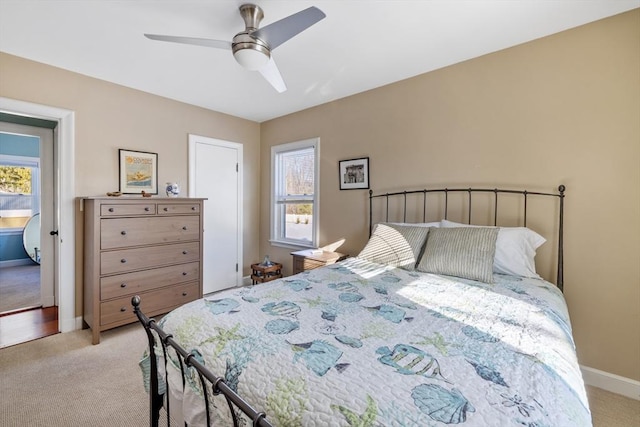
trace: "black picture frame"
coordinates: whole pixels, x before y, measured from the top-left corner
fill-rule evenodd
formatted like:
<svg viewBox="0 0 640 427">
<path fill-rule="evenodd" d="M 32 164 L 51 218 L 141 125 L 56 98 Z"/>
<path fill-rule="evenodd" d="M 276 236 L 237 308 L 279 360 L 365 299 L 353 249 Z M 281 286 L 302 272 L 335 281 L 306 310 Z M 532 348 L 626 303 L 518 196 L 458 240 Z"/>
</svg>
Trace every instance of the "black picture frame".
<svg viewBox="0 0 640 427">
<path fill-rule="evenodd" d="M 370 172 L 369 165 L 369 157 L 364 157 L 360 158 L 339 161 L 339 174 L 340 190 L 370 189 L 370 181 L 369 176 Z"/>
</svg>

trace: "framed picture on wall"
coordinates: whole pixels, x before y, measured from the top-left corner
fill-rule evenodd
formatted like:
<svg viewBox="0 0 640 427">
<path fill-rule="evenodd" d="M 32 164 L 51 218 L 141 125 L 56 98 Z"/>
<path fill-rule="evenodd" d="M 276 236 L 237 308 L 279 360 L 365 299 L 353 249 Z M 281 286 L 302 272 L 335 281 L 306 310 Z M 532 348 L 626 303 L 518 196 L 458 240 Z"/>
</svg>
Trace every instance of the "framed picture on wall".
<svg viewBox="0 0 640 427">
<path fill-rule="evenodd" d="M 119 191 L 123 194 L 139 194 L 143 191 L 150 194 L 158 194 L 157 176 L 158 172 L 157 167 L 158 155 L 155 153 L 119 149 Z"/>
<path fill-rule="evenodd" d="M 369 189 L 369 158 L 367 157 L 362 158 L 339 161 L 339 168 L 340 190 L 363 189 Z"/>
</svg>

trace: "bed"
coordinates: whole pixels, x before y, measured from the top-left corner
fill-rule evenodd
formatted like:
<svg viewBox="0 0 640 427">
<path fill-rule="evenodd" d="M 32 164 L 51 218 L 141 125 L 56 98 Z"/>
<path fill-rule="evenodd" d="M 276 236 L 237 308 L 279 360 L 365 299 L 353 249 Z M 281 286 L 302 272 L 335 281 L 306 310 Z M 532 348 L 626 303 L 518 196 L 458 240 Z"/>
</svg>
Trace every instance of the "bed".
<svg viewBox="0 0 640 427">
<path fill-rule="evenodd" d="M 147 353 L 140 364 L 151 388 L 151 423 L 157 422 L 160 406 L 189 425 L 338 426 L 440 426 L 457 423 L 467 426 L 590 426 L 591 418 L 576 355 L 567 308 L 562 293 L 562 227 L 564 186 L 556 193 L 513 192 L 526 201 L 535 196 L 552 196 L 559 208 L 554 210 L 556 236 L 557 286 L 539 277 L 529 262 L 544 238 L 526 227 L 496 227 L 499 195 L 508 190 L 459 189 L 419 190 L 414 193 L 425 200 L 420 224 L 406 222 L 406 200 L 413 192 L 370 194 L 370 239 L 359 255 L 338 263 L 260 285 L 233 289 L 189 303 L 171 312 L 157 323 L 143 316 L 144 301 L 134 298 L 134 307 L 146 329 L 153 353 Z M 469 211 L 467 224 L 450 221 L 448 200 L 441 221 L 427 222 L 427 199 L 433 191 L 447 198 L 458 191 L 469 198 L 464 207 Z M 494 226 L 470 227 L 472 192 L 488 192 L 493 199 Z M 401 219 L 395 222 L 388 220 L 395 196 L 405 200 Z M 372 220 L 377 197 L 385 206 L 382 221 Z M 513 254 L 530 251 L 519 259 Z M 531 247 L 517 247 L 523 241 Z"/>
</svg>

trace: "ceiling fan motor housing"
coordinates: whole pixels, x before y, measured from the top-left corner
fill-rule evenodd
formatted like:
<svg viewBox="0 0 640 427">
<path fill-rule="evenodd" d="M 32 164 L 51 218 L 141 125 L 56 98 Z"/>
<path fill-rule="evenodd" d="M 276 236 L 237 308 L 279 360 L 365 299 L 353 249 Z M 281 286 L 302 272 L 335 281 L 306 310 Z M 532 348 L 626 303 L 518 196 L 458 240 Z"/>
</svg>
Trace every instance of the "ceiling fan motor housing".
<svg viewBox="0 0 640 427">
<path fill-rule="evenodd" d="M 232 39 L 232 50 L 235 60 L 248 70 L 257 70 L 265 66 L 271 57 L 270 48 L 267 43 L 252 35 L 253 32 L 257 30 L 260 22 L 264 16 L 262 9 L 259 6 L 251 4 L 245 4 L 239 7 L 241 16 L 245 22 L 245 31 L 239 33 Z"/>
</svg>

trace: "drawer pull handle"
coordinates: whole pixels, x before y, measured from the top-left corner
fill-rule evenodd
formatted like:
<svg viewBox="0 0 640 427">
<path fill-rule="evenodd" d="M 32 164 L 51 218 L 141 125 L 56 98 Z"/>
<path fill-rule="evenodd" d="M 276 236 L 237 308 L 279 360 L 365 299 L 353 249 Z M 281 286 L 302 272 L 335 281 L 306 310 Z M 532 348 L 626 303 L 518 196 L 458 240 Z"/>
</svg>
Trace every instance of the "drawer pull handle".
<svg viewBox="0 0 640 427">
<path fill-rule="evenodd" d="M 124 229 L 122 232 L 121 230 L 121 235 L 125 236 L 127 233 Z"/>
<path fill-rule="evenodd" d="M 125 307 L 121 307 L 120 311 L 122 312 L 126 312 L 127 310 L 127 308 Z"/>
<path fill-rule="evenodd" d="M 187 296 L 187 292 L 182 292 L 182 296 Z"/>
<path fill-rule="evenodd" d="M 149 207 L 145 207 L 144 209 L 146 212 L 150 211 L 150 208 Z"/>
<path fill-rule="evenodd" d="M 108 211 L 110 212 L 114 212 L 114 208 L 109 208 Z"/>
<path fill-rule="evenodd" d="M 187 230 L 187 226 L 183 226 L 182 228 L 185 232 Z"/>
<path fill-rule="evenodd" d="M 123 260 L 122 258 L 120 262 L 124 264 L 125 262 L 126 264 L 127 260 L 123 258 Z"/>
<path fill-rule="evenodd" d="M 193 205 L 191 208 L 192 211 L 195 211 L 196 209 L 195 205 L 194 207 Z"/>
<path fill-rule="evenodd" d="M 183 272 L 182 275 L 185 276 L 189 273 L 186 272 Z"/>
<path fill-rule="evenodd" d="M 121 283 L 120 287 L 122 288 L 126 288 L 127 284 L 125 283 Z"/>
<path fill-rule="evenodd" d="M 186 255 L 188 252 L 189 251 L 183 250 L 182 253 L 184 255 Z"/>
<path fill-rule="evenodd" d="M 166 207 L 162 210 L 167 211 L 168 211 L 168 208 Z"/>
</svg>

